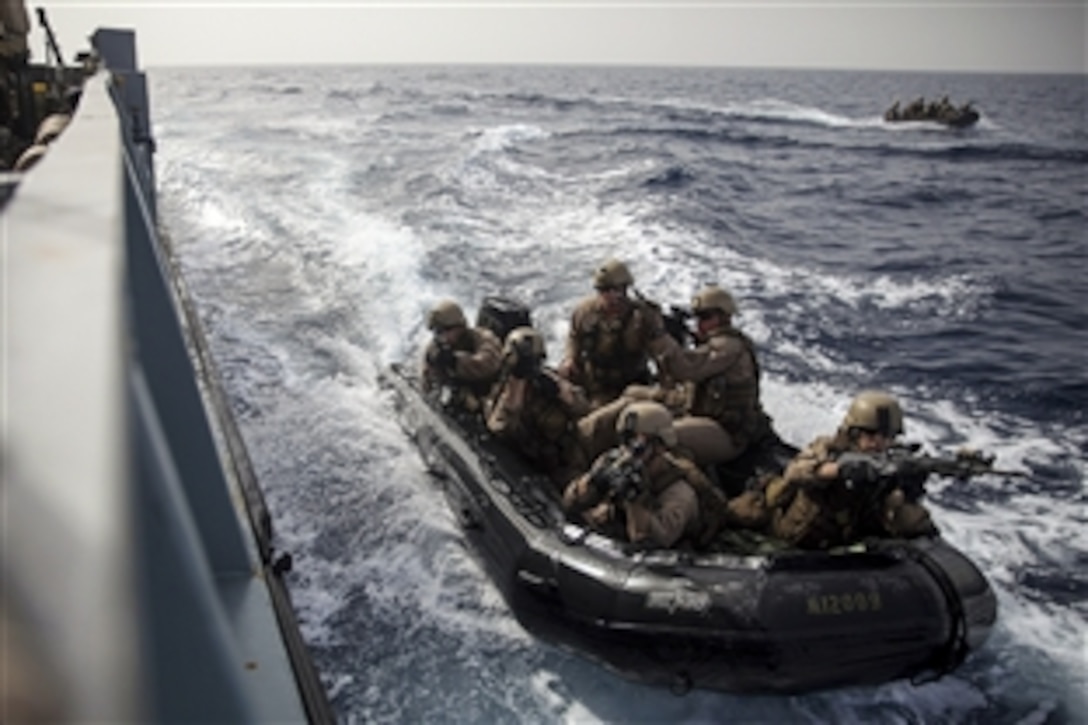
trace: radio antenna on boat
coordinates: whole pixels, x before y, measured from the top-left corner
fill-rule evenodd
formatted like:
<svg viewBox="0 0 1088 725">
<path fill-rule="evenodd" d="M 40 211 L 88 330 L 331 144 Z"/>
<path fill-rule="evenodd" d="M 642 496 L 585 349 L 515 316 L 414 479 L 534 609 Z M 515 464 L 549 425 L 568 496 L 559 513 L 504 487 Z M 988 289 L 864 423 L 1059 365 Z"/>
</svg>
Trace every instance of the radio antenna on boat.
<svg viewBox="0 0 1088 725">
<path fill-rule="evenodd" d="M 63 67 L 64 63 L 60 49 L 46 15 L 46 10 L 42 7 L 37 7 L 36 10 L 38 21 L 46 35 L 46 63 L 50 64 L 50 53 L 54 56 L 57 65 Z"/>
</svg>

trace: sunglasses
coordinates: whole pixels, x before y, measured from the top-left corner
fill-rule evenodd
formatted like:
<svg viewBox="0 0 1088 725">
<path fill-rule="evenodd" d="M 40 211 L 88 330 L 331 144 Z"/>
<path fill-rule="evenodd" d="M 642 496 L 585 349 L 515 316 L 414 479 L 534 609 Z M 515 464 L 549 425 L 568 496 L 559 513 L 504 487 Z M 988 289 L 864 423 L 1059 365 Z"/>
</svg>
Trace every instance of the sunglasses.
<svg viewBox="0 0 1088 725">
<path fill-rule="evenodd" d="M 597 292 L 604 293 L 617 292 L 622 293 L 625 287 L 613 285 L 603 285 L 596 287 Z"/>
<path fill-rule="evenodd" d="M 720 313 L 716 310 L 705 309 L 703 310 L 699 310 L 695 312 L 696 318 L 700 320 L 705 320 L 715 316 Z"/>
</svg>

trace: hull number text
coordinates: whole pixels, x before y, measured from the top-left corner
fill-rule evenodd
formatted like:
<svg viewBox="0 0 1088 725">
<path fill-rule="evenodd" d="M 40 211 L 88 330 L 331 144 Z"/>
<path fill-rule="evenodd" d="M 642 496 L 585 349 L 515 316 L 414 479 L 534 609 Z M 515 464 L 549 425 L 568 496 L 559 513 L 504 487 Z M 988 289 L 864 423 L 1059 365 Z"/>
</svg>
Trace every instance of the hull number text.
<svg viewBox="0 0 1088 725">
<path fill-rule="evenodd" d="M 864 612 L 874 612 L 882 609 L 882 604 L 879 592 L 866 592 L 859 591 L 837 594 L 812 595 L 807 598 L 807 614 L 812 615 L 846 615 Z"/>
<path fill-rule="evenodd" d="M 646 608 L 664 610 L 670 613 L 674 613 L 678 611 L 699 612 L 705 612 L 709 610 L 712 602 L 709 593 L 697 591 L 654 591 L 647 594 L 645 602 Z"/>
</svg>

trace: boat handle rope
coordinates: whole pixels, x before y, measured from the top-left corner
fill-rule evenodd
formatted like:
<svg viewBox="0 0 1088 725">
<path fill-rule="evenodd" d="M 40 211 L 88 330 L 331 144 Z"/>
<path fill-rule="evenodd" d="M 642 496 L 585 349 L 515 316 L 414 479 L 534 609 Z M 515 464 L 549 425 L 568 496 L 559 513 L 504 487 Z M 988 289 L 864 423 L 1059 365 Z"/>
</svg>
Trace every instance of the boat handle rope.
<svg viewBox="0 0 1088 725">
<path fill-rule="evenodd" d="M 968 654 L 966 613 L 962 601 L 957 590 L 945 571 L 930 555 L 912 546 L 906 546 L 907 555 L 916 561 L 929 572 L 938 585 L 945 597 L 953 620 L 953 631 L 940 654 L 932 675 L 921 674 L 912 678 L 912 684 L 919 685 L 938 680 L 951 672 L 962 663 Z"/>
</svg>

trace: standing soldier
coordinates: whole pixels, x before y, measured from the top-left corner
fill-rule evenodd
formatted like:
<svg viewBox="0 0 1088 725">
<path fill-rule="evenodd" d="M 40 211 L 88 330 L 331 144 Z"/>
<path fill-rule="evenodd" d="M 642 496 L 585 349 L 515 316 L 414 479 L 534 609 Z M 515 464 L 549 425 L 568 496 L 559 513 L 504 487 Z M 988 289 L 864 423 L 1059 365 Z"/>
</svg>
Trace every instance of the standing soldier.
<svg viewBox="0 0 1088 725">
<path fill-rule="evenodd" d="M 663 323 L 660 313 L 646 302 L 628 297 L 628 290 L 635 283 L 628 267 L 619 260 L 609 259 L 596 270 L 593 280 L 596 294 L 579 303 L 572 314 L 565 356 L 559 367 L 559 375 L 584 388 L 594 408 L 617 398 L 629 384 L 650 382 L 649 353 L 650 342 L 663 333 Z"/>
<path fill-rule="evenodd" d="M 474 414 L 482 414 L 484 403 L 499 374 L 501 362 L 501 345 L 494 333 L 483 327 L 469 327 L 461 307 L 455 302 L 447 300 L 439 303 L 429 312 L 428 325 L 434 336 L 424 352 L 422 379 L 424 392 L 441 392 L 445 405 Z"/>
</svg>

